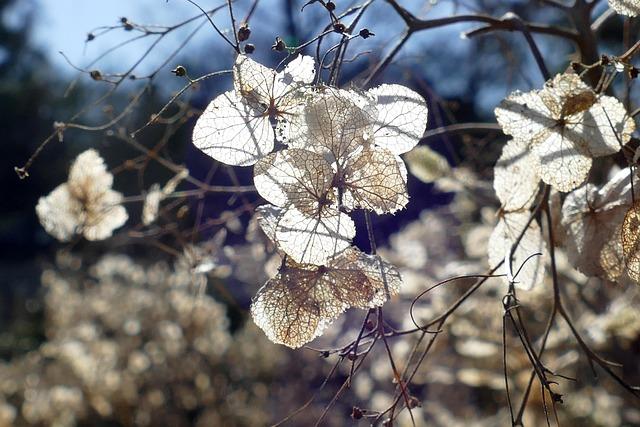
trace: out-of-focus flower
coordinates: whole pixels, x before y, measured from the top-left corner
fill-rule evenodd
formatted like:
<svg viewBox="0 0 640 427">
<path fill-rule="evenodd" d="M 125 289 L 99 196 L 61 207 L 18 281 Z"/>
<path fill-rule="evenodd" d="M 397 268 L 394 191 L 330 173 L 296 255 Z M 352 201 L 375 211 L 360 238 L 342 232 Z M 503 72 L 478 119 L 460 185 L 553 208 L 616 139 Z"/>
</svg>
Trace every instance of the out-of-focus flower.
<svg viewBox="0 0 640 427">
<path fill-rule="evenodd" d="M 110 237 L 115 229 L 121 227 L 128 218 L 125 208 L 121 205 L 122 194 L 112 190 L 113 178 L 112 174 L 107 171 L 104 161 L 95 150 L 89 149 L 78 156 L 72 165 L 69 174 L 68 181 L 58 186 L 48 196 L 40 198 L 36 208 L 39 220 L 47 232 L 61 241 L 70 241 L 75 234 L 82 234 L 87 240 L 102 240 Z"/>
</svg>

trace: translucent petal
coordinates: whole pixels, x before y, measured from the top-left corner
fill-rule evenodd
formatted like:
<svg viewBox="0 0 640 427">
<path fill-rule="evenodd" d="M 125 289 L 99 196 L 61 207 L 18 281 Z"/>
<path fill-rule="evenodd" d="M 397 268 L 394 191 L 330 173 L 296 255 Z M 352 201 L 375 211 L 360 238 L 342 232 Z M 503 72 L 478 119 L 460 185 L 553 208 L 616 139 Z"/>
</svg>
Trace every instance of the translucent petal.
<svg viewBox="0 0 640 427">
<path fill-rule="evenodd" d="M 527 143 L 521 140 L 510 140 L 503 148 L 502 154 L 498 160 L 494 169 L 494 181 L 493 185 L 498 199 L 501 201 L 502 207 L 505 211 L 512 211 L 529 208 L 532 204 L 538 191 L 540 178 L 538 168 L 538 163 L 527 147 Z"/>
<path fill-rule="evenodd" d="M 631 135 L 635 129 L 635 124 L 633 120 L 629 115 L 621 102 L 614 98 L 609 96 L 601 96 L 599 100 L 587 111 L 582 116 L 577 125 L 571 130 L 577 134 L 579 138 L 587 148 L 588 152 L 594 157 L 606 156 L 618 152 L 630 139 Z"/>
<path fill-rule="evenodd" d="M 237 56 L 233 69 L 234 90 L 254 108 L 258 109 L 262 107 L 266 109 L 271 103 L 276 75 L 275 71 L 263 65 L 244 55 Z"/>
<path fill-rule="evenodd" d="M 609 0 L 610 7 L 620 14 L 628 16 L 633 17 L 640 15 L 640 0 Z"/>
<path fill-rule="evenodd" d="M 503 261 L 520 235 L 524 231 L 524 235 L 513 253 L 511 269 L 514 276 L 527 258 L 536 253 L 546 254 L 546 246 L 539 226 L 535 220 L 525 229 L 531 214 L 527 212 L 505 213 L 499 220 L 490 237 L 488 245 L 489 264 L 493 268 Z M 544 274 L 544 258 L 539 255 L 528 260 L 516 278 L 516 286 L 522 289 L 529 290 L 543 280 Z M 506 271 L 504 265 L 500 272 Z"/>
<path fill-rule="evenodd" d="M 274 205 L 281 206 L 292 203 L 304 213 L 312 214 L 317 211 L 320 203 L 326 203 L 332 195 L 330 191 L 334 174 L 332 168 L 322 155 L 309 151 L 293 148 L 274 153 L 257 162 L 254 169 L 254 183 L 259 194 Z"/>
<path fill-rule="evenodd" d="M 376 100 L 377 116 L 374 127 L 375 144 L 387 149 L 396 154 L 401 154 L 410 150 L 418 144 L 427 126 L 428 110 L 425 99 L 417 93 L 404 86 L 395 84 L 385 84 L 372 89 L 368 93 L 374 96 Z"/>
<path fill-rule="evenodd" d="M 196 123 L 193 133 L 193 142 L 195 146 L 211 157 L 225 164 L 243 166 L 251 165 L 272 151 L 274 146 L 274 134 L 268 117 L 258 110 L 254 109 L 233 91 L 229 91 L 216 97 L 208 106 Z"/>
<path fill-rule="evenodd" d="M 621 238 L 624 256 L 628 274 L 635 282 L 640 284 L 640 204 L 636 203 L 629 209 L 625 215 L 621 231 Z"/>
<path fill-rule="evenodd" d="M 311 56 L 300 55 L 289 63 L 284 70 L 276 75 L 276 78 L 273 97 L 278 98 L 289 92 L 294 88 L 310 84 L 313 82 L 315 75 L 315 59 Z"/>
<path fill-rule="evenodd" d="M 589 86 L 584 83 L 578 75 L 574 74 L 562 73 L 564 74 L 557 74 L 553 79 L 546 82 L 543 88 L 538 94 L 551 113 L 550 117 L 554 119 L 558 119 L 586 111 L 596 102 L 596 94 Z"/>
<path fill-rule="evenodd" d="M 540 178 L 546 183 L 552 186 L 557 190 L 563 192 L 567 192 L 576 188 L 586 181 L 591 167 L 592 160 L 588 155 L 578 148 L 560 132 L 550 133 L 544 141 L 533 147 L 533 153 L 538 157 Z"/>
<path fill-rule="evenodd" d="M 355 225 L 349 216 L 333 208 L 326 206 L 314 215 L 309 216 L 292 207 L 285 212 L 279 221 L 276 232 L 276 239 L 281 249 L 299 263 L 322 265 L 332 256 L 348 247 L 351 240 L 355 235 Z"/>
<path fill-rule="evenodd" d="M 68 185 L 64 183 L 55 188 L 49 195 L 40 198 L 36 206 L 36 212 L 40 222 L 47 232 L 57 239 L 64 242 L 69 241 L 75 234 L 80 225 L 79 221 L 82 210 L 82 206 L 80 202 L 71 195 Z"/>
<path fill-rule="evenodd" d="M 343 205 L 350 209 L 360 208 L 372 210 L 378 214 L 393 213 L 405 207 L 408 202 L 408 195 L 406 187 L 406 170 L 401 159 L 390 151 L 382 148 L 366 148 L 346 165 L 343 177 Z"/>
<path fill-rule="evenodd" d="M 516 139 L 520 139 L 534 144 L 544 140 L 556 122 L 552 117 L 552 113 L 535 91 L 526 93 L 516 92 L 508 96 L 495 110 L 495 114 L 498 122 L 505 133 L 512 136 Z"/>
<path fill-rule="evenodd" d="M 614 263 L 620 251 L 619 228 L 629 207 L 624 202 L 628 196 L 626 185 L 623 185 L 625 174 L 617 174 L 614 179 L 599 191 L 595 186 L 588 184 L 574 191 L 567 196 L 562 208 L 562 224 L 567 234 L 566 244 L 568 257 L 573 266 L 586 275 L 615 279 L 617 271 L 621 270 Z M 626 178 L 630 177 L 627 172 Z"/>
<path fill-rule="evenodd" d="M 258 292 L 254 298 L 251 307 L 251 314 L 256 325 L 261 328 L 272 342 L 286 345 L 293 348 L 298 348 L 322 334 L 333 318 L 328 319 L 322 316 L 322 309 L 308 293 L 315 288 L 316 272 L 303 270 L 295 274 L 289 273 L 281 274 L 268 281 Z M 338 315 L 343 311 L 345 307 L 340 307 Z"/>
<path fill-rule="evenodd" d="M 284 211 L 282 208 L 268 204 L 260 206 L 255 209 L 255 213 L 258 224 L 264 233 L 272 242 L 276 243 L 276 233 L 277 225 Z"/>
<path fill-rule="evenodd" d="M 368 308 L 382 305 L 389 296 L 397 293 L 401 282 L 400 275 L 394 267 L 376 257 L 363 254 L 354 247 L 350 247 L 330 259 L 324 267 L 296 263 L 290 260 L 281 268 L 277 276 L 266 283 L 258 292 L 252 303 L 251 311 L 255 322 L 272 341 L 294 347 L 300 347 L 322 333 L 326 326 L 334 320 L 346 309 L 351 306 Z"/>
<path fill-rule="evenodd" d="M 346 162 L 351 154 L 365 145 L 372 134 L 371 122 L 372 118 L 345 95 L 345 91 L 331 88 L 325 88 L 315 96 L 315 100 L 307 105 L 304 111 L 304 120 L 298 125 L 303 127 L 298 133 L 299 137 L 289 142 L 291 147 L 302 148 L 320 153 L 329 153 L 340 163 Z"/>
</svg>

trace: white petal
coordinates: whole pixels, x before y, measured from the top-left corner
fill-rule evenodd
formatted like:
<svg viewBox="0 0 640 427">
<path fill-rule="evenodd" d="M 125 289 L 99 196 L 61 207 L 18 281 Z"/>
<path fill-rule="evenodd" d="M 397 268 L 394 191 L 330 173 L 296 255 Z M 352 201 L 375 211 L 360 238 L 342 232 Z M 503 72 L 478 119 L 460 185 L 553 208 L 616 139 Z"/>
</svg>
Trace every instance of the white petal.
<svg viewBox="0 0 640 427">
<path fill-rule="evenodd" d="M 534 156 L 530 152 L 525 141 L 518 140 L 510 140 L 503 148 L 502 154 L 498 160 L 494 169 L 494 187 L 497 197 L 501 201 L 503 209 L 507 211 L 514 211 L 530 207 L 534 200 L 539 188 L 540 177 L 538 171 L 538 165 Z"/>
<path fill-rule="evenodd" d="M 633 120 L 627 113 L 623 104 L 613 97 L 606 96 L 602 96 L 588 111 L 584 112 L 578 126 L 571 130 L 579 134 L 579 138 L 582 139 L 590 154 L 594 157 L 606 156 L 618 152 L 629 140 L 635 128 L 635 124 Z"/>
<path fill-rule="evenodd" d="M 329 258 L 349 246 L 351 240 L 355 235 L 355 225 L 349 216 L 330 207 L 326 207 L 313 217 L 308 216 L 291 206 L 284 214 L 280 220 L 276 232 L 276 239 L 282 250 L 299 263 L 318 265 L 324 265 Z"/>
<path fill-rule="evenodd" d="M 305 212 L 315 210 L 320 200 L 326 197 L 331 188 L 332 181 L 334 174 L 332 168 L 322 155 L 305 150 L 292 148 L 274 153 L 262 159 L 255 165 L 254 174 L 254 183 L 259 194 L 268 201 L 277 206 L 284 206 L 288 203 L 292 203 Z"/>
<path fill-rule="evenodd" d="M 233 69 L 234 87 L 236 92 L 248 103 L 255 108 L 263 107 L 265 109 L 268 107 L 273 96 L 273 92 L 274 82 L 276 75 L 275 71 L 263 65 L 244 55 L 238 55 L 235 63 Z"/>
<path fill-rule="evenodd" d="M 418 144 L 427 126 L 428 110 L 425 99 L 417 93 L 404 86 L 395 84 L 384 84 L 368 92 L 376 98 L 377 119 L 375 121 L 374 132 L 376 145 L 387 149 L 396 154 L 401 154 L 410 150 Z"/>
<path fill-rule="evenodd" d="M 514 212 L 505 214 L 499 221 L 490 237 L 488 247 L 490 267 L 495 267 L 502 261 L 504 261 L 512 246 L 523 231 L 530 216 L 530 212 Z M 546 247 L 539 225 L 533 220 L 525 232 L 513 254 L 511 270 L 514 276 L 527 258 L 536 253 L 545 254 Z M 542 281 L 544 274 L 544 257 L 536 256 L 528 260 L 516 278 L 516 286 L 525 290 L 529 290 Z M 500 273 L 506 270 L 504 264 Z"/>
<path fill-rule="evenodd" d="M 505 99 L 501 103 L 495 110 L 495 114 L 498 122 L 506 134 L 533 144 L 537 143 L 544 139 L 549 131 L 556 123 L 551 117 L 552 113 L 536 92 L 529 92 L 525 93 L 515 92 Z"/>
<path fill-rule="evenodd" d="M 578 187 L 587 179 L 592 163 L 592 159 L 576 147 L 573 142 L 566 138 L 559 132 L 552 132 L 544 141 L 537 145 L 533 146 L 533 152 L 538 157 L 540 177 L 546 183 L 552 186 L 557 190 L 563 192 L 568 192 Z"/>
<path fill-rule="evenodd" d="M 346 167 L 344 175 L 344 191 L 343 202 L 344 206 L 350 209 L 361 208 L 372 210 L 379 214 L 388 213 L 393 213 L 405 207 L 409 199 L 406 186 L 406 169 L 403 162 L 399 157 L 388 150 L 380 148 L 366 148 L 358 155 L 350 160 Z"/>
<path fill-rule="evenodd" d="M 243 166 L 252 165 L 272 151 L 274 145 L 272 128 L 268 117 L 257 110 L 252 108 L 232 90 L 220 95 L 211 102 L 196 123 L 193 133 L 193 142 L 195 146 L 211 157 L 225 164 Z"/>
<path fill-rule="evenodd" d="M 346 95 L 344 91 L 327 87 L 314 96 L 314 100 L 304 108 L 304 119 L 297 124 L 302 128 L 294 133 L 299 136 L 289 142 L 289 146 L 308 150 L 323 154 L 331 154 L 335 160 L 342 164 L 347 161 L 350 155 L 367 144 L 367 140 L 372 134 L 372 118 Z"/>
</svg>

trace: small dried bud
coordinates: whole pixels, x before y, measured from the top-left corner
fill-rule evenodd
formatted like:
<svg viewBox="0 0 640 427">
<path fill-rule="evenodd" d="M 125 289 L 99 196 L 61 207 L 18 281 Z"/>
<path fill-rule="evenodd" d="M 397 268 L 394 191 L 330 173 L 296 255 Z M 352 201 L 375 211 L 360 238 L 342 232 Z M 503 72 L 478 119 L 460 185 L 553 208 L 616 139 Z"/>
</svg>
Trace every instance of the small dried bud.
<svg viewBox="0 0 640 427">
<path fill-rule="evenodd" d="M 331 12 L 335 10 L 336 6 L 334 2 L 330 1 L 328 1 L 325 6 L 327 10 Z"/>
<path fill-rule="evenodd" d="M 244 46 L 244 51 L 246 54 L 250 54 L 254 53 L 255 49 L 255 47 L 253 44 L 249 43 Z"/>
<path fill-rule="evenodd" d="M 602 65 L 608 65 L 610 62 L 610 60 L 608 56 L 603 54 L 601 57 L 600 61 Z"/>
<path fill-rule="evenodd" d="M 365 329 L 368 331 L 370 331 L 374 329 L 375 328 L 375 324 L 372 320 L 368 319 L 365 325 Z"/>
<path fill-rule="evenodd" d="M 343 23 L 339 22 L 336 22 L 333 26 L 334 31 L 341 34 L 345 32 L 346 31 L 346 27 Z"/>
<path fill-rule="evenodd" d="M 243 42 L 249 39 L 251 32 L 251 31 L 247 23 L 243 23 L 238 30 L 238 41 Z"/>
<path fill-rule="evenodd" d="M 577 73 L 581 70 L 582 67 L 580 63 L 574 62 L 572 62 L 571 65 L 572 70 Z"/>
<path fill-rule="evenodd" d="M 359 35 L 364 39 L 366 39 L 372 36 L 375 36 L 375 34 L 371 32 L 366 28 L 364 28 L 360 30 Z"/>
<path fill-rule="evenodd" d="M 138 77 L 133 74 L 132 74 L 127 77 L 131 80 L 136 80 L 137 78 Z"/>
<path fill-rule="evenodd" d="M 350 352 L 347 357 L 349 360 L 354 361 L 358 359 L 358 355 Z"/>
<path fill-rule="evenodd" d="M 410 396 L 408 400 L 408 407 L 411 409 L 413 409 L 417 407 L 421 407 L 422 405 L 422 403 L 414 396 Z"/>
<path fill-rule="evenodd" d="M 363 416 L 363 411 L 358 407 L 354 406 L 352 409 L 351 418 L 355 420 L 358 420 L 362 418 Z"/>
<path fill-rule="evenodd" d="M 633 66 L 631 67 L 630 67 L 628 71 L 630 79 L 636 79 L 638 76 L 640 71 L 637 67 Z"/>
<path fill-rule="evenodd" d="M 102 75 L 100 71 L 98 70 L 93 70 L 89 72 L 91 79 L 98 81 L 102 80 Z"/>
<path fill-rule="evenodd" d="M 91 41 L 95 39 L 95 35 L 91 33 L 88 33 L 87 36 L 86 40 L 87 42 Z"/>
<path fill-rule="evenodd" d="M 121 17 L 120 20 L 120 21 L 122 24 L 126 24 L 128 21 L 129 20 L 125 17 Z"/>
<path fill-rule="evenodd" d="M 172 73 L 178 77 L 182 77 L 186 75 L 187 73 L 186 68 L 180 65 L 178 65 L 175 69 L 171 71 Z"/>
<path fill-rule="evenodd" d="M 321 353 L 321 357 L 326 358 L 328 358 L 330 356 L 330 352 L 325 350 Z"/>
<path fill-rule="evenodd" d="M 272 50 L 274 50 L 280 52 L 284 51 L 286 49 L 286 45 L 284 41 L 280 37 L 276 37 L 275 43 L 272 46 Z"/>
</svg>

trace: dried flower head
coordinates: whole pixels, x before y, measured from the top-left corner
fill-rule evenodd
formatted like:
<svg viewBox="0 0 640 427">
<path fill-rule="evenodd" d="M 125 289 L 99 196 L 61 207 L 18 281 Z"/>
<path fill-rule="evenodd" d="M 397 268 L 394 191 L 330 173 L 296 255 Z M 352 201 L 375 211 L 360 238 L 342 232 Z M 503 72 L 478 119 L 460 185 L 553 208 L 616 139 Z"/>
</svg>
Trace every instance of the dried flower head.
<svg viewBox="0 0 640 427">
<path fill-rule="evenodd" d="M 397 293 L 401 282 L 399 274 L 396 269 L 378 257 L 364 254 L 351 246 L 329 260 L 325 266 L 305 265 L 296 263 L 290 259 L 286 260 L 276 277 L 272 278 L 259 290 L 252 303 L 251 310 L 254 321 L 265 333 L 270 340 L 294 348 L 300 347 L 318 336 L 344 311 L 349 307 L 368 308 L 382 305 L 389 296 Z"/>
<path fill-rule="evenodd" d="M 121 205 L 122 194 L 111 189 L 113 182 L 113 175 L 107 171 L 104 161 L 96 150 L 90 149 L 79 155 L 71 166 L 67 182 L 56 187 L 48 196 L 40 198 L 36 208 L 39 220 L 47 232 L 61 241 L 69 241 L 76 234 L 83 234 L 87 240 L 102 240 L 111 236 L 114 229 L 121 227 L 128 218 L 125 208 Z"/>
<path fill-rule="evenodd" d="M 629 141 L 631 134 L 635 129 L 635 124 L 621 103 L 613 97 L 597 94 L 575 74 L 559 74 L 552 80 L 546 82 L 543 89 L 525 93 L 515 92 L 505 99 L 495 111 L 497 119 L 504 132 L 519 140 L 527 142 L 538 161 L 538 167 L 541 178 L 544 182 L 553 186 L 559 191 L 567 192 L 576 188 L 586 180 L 592 163 L 592 158 L 613 154 Z"/>
<path fill-rule="evenodd" d="M 305 102 L 304 87 L 313 80 L 315 69 L 313 57 L 300 56 L 293 61 L 279 74 L 244 55 L 238 55 L 233 69 L 234 89 L 219 96 L 212 101 L 197 121 L 193 133 L 193 143 L 206 154 L 223 163 L 244 166 L 253 164 L 273 150 L 274 138 L 271 122 L 275 120 L 276 138 L 286 138 L 289 119 L 300 113 Z"/>
</svg>

